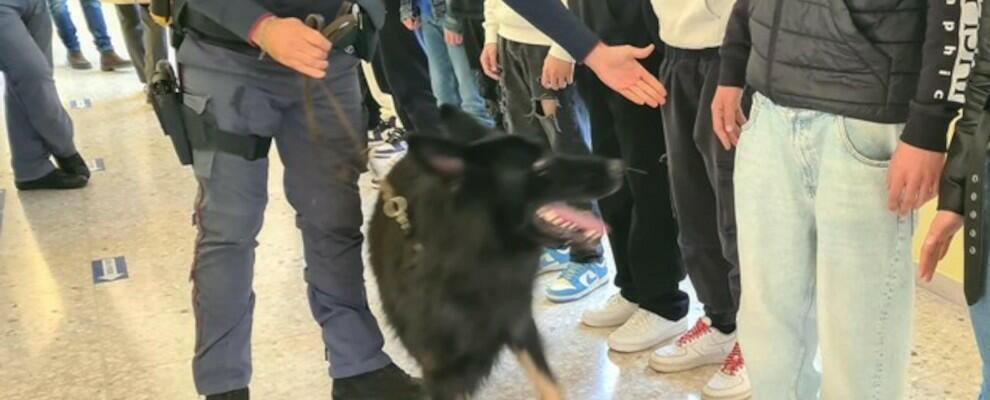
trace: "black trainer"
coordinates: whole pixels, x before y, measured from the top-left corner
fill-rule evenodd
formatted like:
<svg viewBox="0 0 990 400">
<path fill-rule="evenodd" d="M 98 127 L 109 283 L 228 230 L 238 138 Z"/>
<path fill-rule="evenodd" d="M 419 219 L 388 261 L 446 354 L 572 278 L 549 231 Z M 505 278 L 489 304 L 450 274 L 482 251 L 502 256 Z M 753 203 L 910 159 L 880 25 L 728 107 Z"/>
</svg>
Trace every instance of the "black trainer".
<svg viewBox="0 0 990 400">
<path fill-rule="evenodd" d="M 208 395 L 205 400 L 249 400 L 249 389 L 245 388 L 220 394 Z"/>
<path fill-rule="evenodd" d="M 333 383 L 332 400 L 422 400 L 426 399 L 421 383 L 407 374 L 393 363 L 381 369 L 353 377 L 341 379 L 335 379 Z"/>
<path fill-rule="evenodd" d="M 59 157 L 55 157 L 58 167 L 68 173 L 81 176 L 89 180 L 91 173 L 85 161 L 78 152 L 71 156 L 63 158 Z"/>
<path fill-rule="evenodd" d="M 30 181 L 15 182 L 16 188 L 21 191 L 40 190 L 57 190 L 76 189 L 85 187 L 89 181 L 85 177 L 75 174 L 71 174 L 59 169 L 56 169 L 44 177 Z"/>
</svg>

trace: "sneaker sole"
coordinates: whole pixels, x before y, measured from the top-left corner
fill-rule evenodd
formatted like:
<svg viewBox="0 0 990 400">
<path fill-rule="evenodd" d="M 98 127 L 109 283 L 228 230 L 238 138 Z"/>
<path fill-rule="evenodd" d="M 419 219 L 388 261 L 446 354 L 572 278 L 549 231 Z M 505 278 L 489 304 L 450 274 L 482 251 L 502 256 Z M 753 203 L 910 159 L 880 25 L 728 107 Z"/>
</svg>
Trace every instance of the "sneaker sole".
<svg viewBox="0 0 990 400">
<path fill-rule="evenodd" d="M 681 365 L 664 363 L 657 360 L 656 356 L 651 356 L 649 362 L 650 369 L 662 373 L 677 373 L 687 371 L 706 366 L 722 364 L 727 354 L 715 357 L 709 360 L 707 359 Z"/>
<path fill-rule="evenodd" d="M 608 345 L 611 350 L 621 353 L 636 353 L 652 349 L 661 344 L 671 341 L 684 334 L 690 328 L 684 327 L 683 329 L 676 331 L 664 336 L 664 337 L 651 343 L 637 344 L 616 344 L 611 341 L 613 340 L 608 340 Z"/>
<path fill-rule="evenodd" d="M 558 264 L 556 265 L 558 266 L 543 268 L 539 270 L 538 275 L 541 275 L 553 272 L 558 272 L 563 270 L 565 266 Z"/>
<path fill-rule="evenodd" d="M 605 285 L 608 281 L 607 277 L 603 277 L 596 282 L 586 290 L 582 292 L 568 296 L 553 296 L 548 293 L 547 295 L 547 299 L 555 303 L 563 303 L 575 301 L 585 297 L 597 289 Z"/>
<path fill-rule="evenodd" d="M 581 319 L 581 323 L 588 327 L 597 328 L 609 328 L 621 326 L 631 318 L 632 312 L 628 317 L 619 321 L 620 320 L 606 322 L 594 321 L 587 321 L 583 315 Z"/>
<path fill-rule="evenodd" d="M 745 400 L 751 398 L 751 393 L 747 392 L 747 393 L 727 395 L 723 396 L 708 394 L 703 391 L 702 396 L 702 400 Z"/>
</svg>

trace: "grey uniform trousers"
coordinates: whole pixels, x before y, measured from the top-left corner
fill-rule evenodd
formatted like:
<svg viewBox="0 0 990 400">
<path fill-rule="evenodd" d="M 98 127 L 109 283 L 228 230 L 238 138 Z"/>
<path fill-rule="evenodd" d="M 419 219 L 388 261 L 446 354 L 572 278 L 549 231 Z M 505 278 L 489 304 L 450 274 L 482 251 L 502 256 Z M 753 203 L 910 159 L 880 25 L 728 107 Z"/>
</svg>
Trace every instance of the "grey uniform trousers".
<svg viewBox="0 0 990 400">
<path fill-rule="evenodd" d="M 52 36 L 52 24 L 45 0 L 0 0 L 0 69 L 5 79 L 5 99 L 8 139 L 12 156 L 12 165 L 16 181 L 28 181 L 40 178 L 52 172 L 55 168 L 50 161 L 50 156 L 68 157 L 77 152 L 73 142 L 73 128 L 71 120 L 59 99 L 54 80 L 51 50 Z"/>
<path fill-rule="evenodd" d="M 220 129 L 231 133 L 273 136 L 284 166 L 284 186 L 286 197 L 297 213 L 296 224 L 302 233 L 305 262 L 305 276 L 312 314 L 322 328 L 330 375 L 338 379 L 377 370 L 392 362 L 382 349 L 384 340 L 366 299 L 362 253 L 363 236 L 360 229 L 363 221 L 357 178 L 364 167 L 356 156 L 364 145 L 364 135 L 348 131 L 348 126 L 360 129 L 361 99 L 356 58 L 334 51 L 324 83 L 329 90 L 312 90 L 318 132 L 307 132 L 301 76 L 271 61 L 204 44 L 188 36 L 178 54 L 188 106 L 213 116 Z M 198 391 L 203 394 L 220 393 L 248 386 L 252 370 L 250 343 L 255 298 L 252 287 L 256 237 L 261 228 L 267 200 L 268 160 L 248 161 L 240 156 L 208 150 L 195 150 L 194 169 L 200 188 L 194 216 L 199 230 L 192 274 L 197 335 L 193 371 Z M 326 92 L 338 99 L 343 113 L 333 112 Z"/>
<path fill-rule="evenodd" d="M 166 29 L 154 22 L 151 17 L 148 5 L 138 4 L 117 4 L 116 9 L 121 28 L 130 58 L 133 62 L 139 79 L 143 83 L 147 83 L 147 79 L 153 75 L 155 67 L 158 61 L 168 58 L 168 43 Z"/>
</svg>

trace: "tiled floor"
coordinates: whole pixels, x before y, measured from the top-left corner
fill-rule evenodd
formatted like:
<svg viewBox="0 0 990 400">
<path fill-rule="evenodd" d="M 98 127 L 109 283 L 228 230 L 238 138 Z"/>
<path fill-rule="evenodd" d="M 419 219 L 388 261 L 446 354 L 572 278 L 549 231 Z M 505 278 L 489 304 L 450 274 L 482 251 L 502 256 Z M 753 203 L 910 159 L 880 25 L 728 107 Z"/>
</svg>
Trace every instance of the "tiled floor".
<svg viewBox="0 0 990 400">
<path fill-rule="evenodd" d="M 188 275 L 194 231 L 189 220 L 195 185 L 189 170 L 178 166 L 166 138 L 162 136 L 132 72 L 105 73 L 68 71 L 57 52 L 57 81 L 64 101 L 90 99 L 93 107 L 70 111 L 74 119 L 78 144 L 85 157 L 103 159 L 107 170 L 95 173 L 89 188 L 75 192 L 17 193 L 8 167 L 0 170 L 0 399 L 168 400 L 195 399 L 190 370 L 193 334 Z M 258 295 L 254 341 L 255 376 L 252 392 L 257 399 L 329 399 L 329 385 L 318 331 L 309 314 L 303 289 L 300 240 L 282 192 L 279 171 L 273 171 L 270 184 L 271 202 L 258 250 L 256 288 Z M 609 331 L 580 327 L 577 322 L 581 309 L 605 299 L 612 289 L 605 289 L 578 303 L 554 306 L 542 300 L 536 304 L 540 326 L 548 343 L 549 356 L 571 399 L 699 399 L 699 390 L 715 367 L 663 377 L 646 367 L 647 354 L 623 355 L 608 352 L 603 342 Z M 978 358 L 964 308 L 919 290 L 912 375 L 912 399 L 974 399 L 979 377 Z M 513 360 L 508 359 L 496 371 L 478 399 L 527 399 L 533 396 Z M 90 261 L 115 256 L 126 257 L 130 279 L 94 286 Z M 387 348 L 404 367 L 413 365 L 391 337 Z M 5 140 L 0 145 L 0 160 L 9 158 Z"/>
</svg>

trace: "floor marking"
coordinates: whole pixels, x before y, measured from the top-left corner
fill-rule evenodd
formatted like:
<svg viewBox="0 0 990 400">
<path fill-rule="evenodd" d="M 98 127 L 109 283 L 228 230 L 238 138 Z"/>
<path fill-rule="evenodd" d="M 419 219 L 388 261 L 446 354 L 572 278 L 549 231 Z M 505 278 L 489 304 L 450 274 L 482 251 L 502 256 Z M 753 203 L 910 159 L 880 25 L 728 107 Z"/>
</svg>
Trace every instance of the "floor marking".
<svg viewBox="0 0 990 400">
<path fill-rule="evenodd" d="M 70 100 L 69 104 L 71 109 L 87 109 L 92 107 L 92 101 L 86 97 L 82 99 Z"/>
<path fill-rule="evenodd" d="M 118 257 L 95 260 L 92 263 L 92 271 L 94 284 L 98 284 L 111 282 L 129 278 L 126 261 L 122 255 Z"/>
</svg>

